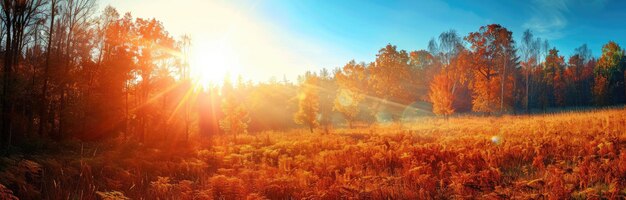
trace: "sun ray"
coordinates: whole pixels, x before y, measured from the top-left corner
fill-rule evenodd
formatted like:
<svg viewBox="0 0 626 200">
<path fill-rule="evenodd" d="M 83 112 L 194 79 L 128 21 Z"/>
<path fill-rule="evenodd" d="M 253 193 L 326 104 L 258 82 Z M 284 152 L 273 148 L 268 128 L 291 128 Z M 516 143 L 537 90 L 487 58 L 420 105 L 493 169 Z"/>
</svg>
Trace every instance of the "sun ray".
<svg viewBox="0 0 626 200">
<path fill-rule="evenodd" d="M 174 118 L 176 113 L 180 110 L 181 107 L 187 103 L 190 103 L 192 98 L 190 97 L 195 94 L 196 95 L 199 93 L 195 92 L 195 87 L 199 87 L 196 85 L 197 86 L 192 86 L 186 91 L 184 96 L 183 97 L 179 102 L 175 108 L 171 113 L 168 119 L 167 118 L 167 123 L 170 123 L 173 119 Z"/>
</svg>

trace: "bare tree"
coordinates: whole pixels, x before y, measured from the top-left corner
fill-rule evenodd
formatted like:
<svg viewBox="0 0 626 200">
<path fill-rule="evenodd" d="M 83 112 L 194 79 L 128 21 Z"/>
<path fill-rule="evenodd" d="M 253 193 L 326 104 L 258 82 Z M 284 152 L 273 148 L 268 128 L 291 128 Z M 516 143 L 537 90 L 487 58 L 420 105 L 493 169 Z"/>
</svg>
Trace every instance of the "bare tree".
<svg viewBox="0 0 626 200">
<path fill-rule="evenodd" d="M 13 103 L 14 89 L 12 84 L 14 80 L 13 74 L 16 67 L 19 63 L 22 52 L 27 29 L 33 26 L 42 16 L 42 9 L 47 1 L 43 0 L 2 0 L 0 4 L 2 8 L 1 18 L 4 28 L 3 34 L 5 38 L 5 45 L 3 73 L 3 91 L 1 99 L 2 105 L 2 126 L 0 129 L 2 140 L 7 146 L 11 144 L 12 130 L 11 128 L 12 124 L 11 120 L 14 110 Z"/>
<path fill-rule="evenodd" d="M 535 39 L 533 33 L 528 29 L 523 33 L 521 47 L 522 54 L 522 58 L 524 62 L 525 69 L 525 77 L 526 81 L 525 96 L 524 104 L 526 112 L 529 113 L 530 111 L 531 93 L 532 77 L 532 73 L 539 59 L 540 45 L 541 40 L 538 38 Z"/>
<path fill-rule="evenodd" d="M 47 115 L 46 113 L 48 109 L 48 101 L 47 97 L 49 80 L 50 68 L 50 63 L 51 49 L 53 41 L 53 36 L 56 17 L 58 8 L 59 0 L 50 0 L 49 7 L 49 11 L 50 13 L 48 18 L 49 24 L 47 35 L 48 36 L 47 40 L 43 79 L 43 84 L 41 90 L 40 104 L 39 117 L 39 127 L 38 131 L 39 135 L 44 135 L 46 130 L 45 130 L 47 122 Z"/>
<path fill-rule="evenodd" d="M 66 0 L 61 6 L 62 13 L 61 17 L 65 34 L 65 63 L 62 70 L 62 74 L 67 74 L 74 63 L 73 48 L 75 31 L 85 30 L 85 26 L 87 26 L 95 8 L 95 0 Z M 64 112 L 67 102 L 67 88 L 70 83 L 67 79 L 63 79 L 60 85 L 61 89 L 61 96 L 59 104 L 59 128 L 56 137 L 61 138 L 64 130 L 65 120 L 65 112 Z"/>
</svg>

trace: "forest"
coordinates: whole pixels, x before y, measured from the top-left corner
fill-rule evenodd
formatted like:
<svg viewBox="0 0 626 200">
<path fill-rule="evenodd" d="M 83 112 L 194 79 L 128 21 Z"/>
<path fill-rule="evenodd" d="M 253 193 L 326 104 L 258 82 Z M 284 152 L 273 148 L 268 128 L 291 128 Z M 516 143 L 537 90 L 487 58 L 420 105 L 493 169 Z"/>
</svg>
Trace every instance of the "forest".
<svg viewBox="0 0 626 200">
<path fill-rule="evenodd" d="M 596 58 L 584 43 L 572 55 L 565 55 L 528 29 L 517 39 L 509 29 L 498 24 L 484 25 L 464 36 L 452 29 L 432 38 L 424 50 L 402 50 L 391 44 L 382 47 L 371 61 L 346 60 L 346 65 L 311 70 L 292 80 L 286 77 L 257 82 L 245 79 L 246 73 L 233 80 L 227 77 L 220 83 L 203 84 L 193 77 L 194 67 L 209 68 L 213 66 L 190 66 L 189 51 L 194 42 L 192 36 L 172 36 L 158 19 L 135 18 L 131 13 L 121 13 L 109 5 L 101 10 L 96 0 L 5 0 L 1 2 L 0 45 L 1 74 L 0 165 L 0 198 L 7 199 L 381 199 L 481 198 L 494 199 L 626 198 L 626 118 L 623 106 L 626 101 L 626 54 L 618 43 L 607 41 Z"/>
</svg>

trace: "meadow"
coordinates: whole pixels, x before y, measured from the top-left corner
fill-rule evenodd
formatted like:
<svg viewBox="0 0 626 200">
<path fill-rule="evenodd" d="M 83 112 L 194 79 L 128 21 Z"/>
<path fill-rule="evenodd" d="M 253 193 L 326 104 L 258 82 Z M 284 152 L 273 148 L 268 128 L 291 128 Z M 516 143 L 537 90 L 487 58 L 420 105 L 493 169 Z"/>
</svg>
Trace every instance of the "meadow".
<svg viewBox="0 0 626 200">
<path fill-rule="evenodd" d="M 47 141 L 31 142 L 0 160 L 0 199 L 127 199 L 451 199 L 479 198 L 485 199 L 626 199 L 626 110 L 621 107 L 612 109 L 526 116 L 481 117 L 467 116 L 452 117 L 447 120 L 439 118 L 429 118 L 405 124 L 379 124 L 353 129 L 333 129 L 328 135 L 318 131 L 312 134 L 307 130 L 257 133 L 237 136 L 216 136 L 212 138 L 195 138 L 188 143 L 149 143 L 138 145 L 121 137 L 103 142 L 87 143 L 72 141 L 57 143 Z"/>
</svg>

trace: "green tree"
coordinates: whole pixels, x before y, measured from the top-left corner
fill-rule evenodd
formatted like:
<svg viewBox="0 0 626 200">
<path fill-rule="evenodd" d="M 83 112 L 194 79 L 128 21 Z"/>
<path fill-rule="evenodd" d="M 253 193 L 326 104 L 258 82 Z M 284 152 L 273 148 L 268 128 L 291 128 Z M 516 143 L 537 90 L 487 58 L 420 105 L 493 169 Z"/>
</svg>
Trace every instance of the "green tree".
<svg viewBox="0 0 626 200">
<path fill-rule="evenodd" d="M 603 97 L 598 97 L 598 99 L 610 100 L 611 102 L 603 101 L 605 102 L 597 102 L 602 105 L 611 104 L 624 103 L 626 99 L 624 83 L 624 73 L 626 66 L 625 54 L 624 51 L 617 43 L 611 41 L 602 47 L 602 54 L 598 61 L 594 71 L 598 79 L 603 79 L 606 81 L 597 81 L 597 85 L 604 82 L 605 86 L 599 85 L 596 86 L 595 94 L 599 96 L 605 96 Z M 603 87 L 607 90 L 598 89 Z"/>
<path fill-rule="evenodd" d="M 565 100 L 565 93 L 564 95 L 565 87 L 564 74 L 565 66 L 564 57 L 559 55 L 557 50 L 558 49 L 554 48 L 549 51 L 548 55 L 545 59 L 544 79 L 547 86 L 544 91 L 544 95 L 548 101 L 544 102 L 545 106 L 564 106 Z"/>
</svg>

